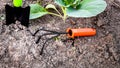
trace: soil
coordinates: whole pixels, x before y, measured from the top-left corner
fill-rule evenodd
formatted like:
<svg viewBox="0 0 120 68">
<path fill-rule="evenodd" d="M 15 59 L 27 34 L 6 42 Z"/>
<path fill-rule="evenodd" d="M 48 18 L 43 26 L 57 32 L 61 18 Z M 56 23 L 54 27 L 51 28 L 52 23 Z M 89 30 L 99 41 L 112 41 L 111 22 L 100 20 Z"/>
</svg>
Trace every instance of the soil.
<svg viewBox="0 0 120 68">
<path fill-rule="evenodd" d="M 30 26 L 29 28 L 25 28 L 25 27 L 16 22 L 18 24 L 12 24 L 8 26 L 5 25 L 5 4 L 11 4 L 11 0 L 1 0 L 0 3 L 0 68 L 120 68 L 120 1 L 118 0 L 106 0 L 108 5 L 105 11 L 98 15 L 98 16 L 90 18 L 68 18 L 65 24 L 62 19 L 55 16 L 49 15 L 47 15 L 35 20 L 30 20 Z M 42 55 L 40 55 L 41 48 L 44 41 L 51 36 L 47 36 L 42 38 L 39 43 L 40 44 L 36 44 L 35 42 L 38 36 L 45 32 L 42 32 L 38 33 L 35 37 L 31 35 L 28 29 L 33 33 L 39 28 L 42 28 L 40 27 L 44 27 L 47 29 L 58 31 L 65 31 L 68 27 L 75 28 L 80 28 L 91 27 L 96 29 L 97 31 L 97 35 L 90 37 L 81 37 L 75 38 L 74 42 L 74 46 L 72 46 L 72 40 L 66 40 L 68 37 L 64 35 L 59 36 L 56 40 L 54 39 L 49 41 L 46 45 L 44 51 Z M 44 6 L 49 3 L 54 2 L 51 0 L 45 0 L 43 1 L 41 0 L 40 3 Z M 24 5 L 27 5 L 31 3 L 35 3 L 37 1 L 28 0 L 24 0 Z M 72 24 L 71 21 L 75 22 L 75 24 Z"/>
</svg>

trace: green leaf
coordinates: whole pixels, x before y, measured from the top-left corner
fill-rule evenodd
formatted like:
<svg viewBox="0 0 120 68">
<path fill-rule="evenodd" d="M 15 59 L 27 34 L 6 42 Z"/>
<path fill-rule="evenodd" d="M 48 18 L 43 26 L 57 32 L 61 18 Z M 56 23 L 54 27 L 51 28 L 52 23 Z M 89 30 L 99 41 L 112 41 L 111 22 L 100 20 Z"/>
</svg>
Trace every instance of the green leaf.
<svg viewBox="0 0 120 68">
<path fill-rule="evenodd" d="M 72 7 L 68 7 L 66 11 L 67 11 L 67 15 L 71 17 L 90 17 L 95 16 L 104 11 L 107 5 L 105 1 L 103 0 L 85 0 L 81 1 L 80 5 L 76 7 L 78 8 L 76 9 Z"/>
<path fill-rule="evenodd" d="M 52 9 L 56 10 L 56 8 L 53 4 L 49 4 L 44 8 L 48 9 Z"/>
<path fill-rule="evenodd" d="M 82 0 L 55 0 L 55 3 L 59 5 L 59 6 L 68 7 L 73 6 L 71 7 L 76 7 L 76 5 L 79 5 L 81 1 Z"/>
<path fill-rule="evenodd" d="M 16 7 L 21 7 L 22 5 L 22 0 L 13 0 L 13 5 Z"/>
<path fill-rule="evenodd" d="M 54 9 L 60 16 L 61 14 L 53 4 L 49 4 L 44 8 L 49 9 Z"/>
<path fill-rule="evenodd" d="M 45 8 L 38 4 L 31 4 L 30 7 L 30 19 L 35 19 L 47 14 L 49 13 L 45 10 Z"/>
<path fill-rule="evenodd" d="M 75 0 L 73 4 L 72 3 L 72 7 L 76 8 L 79 4 L 80 6 L 81 0 Z"/>
<path fill-rule="evenodd" d="M 75 0 L 73 4 L 77 4 L 79 1 L 79 4 L 81 0 Z"/>
<path fill-rule="evenodd" d="M 66 6 L 63 0 L 55 0 L 55 3 L 59 5 L 60 6 L 64 6 L 65 7 Z"/>
<path fill-rule="evenodd" d="M 76 0 L 63 0 L 63 1 L 67 7 L 71 6 L 75 1 Z"/>
</svg>

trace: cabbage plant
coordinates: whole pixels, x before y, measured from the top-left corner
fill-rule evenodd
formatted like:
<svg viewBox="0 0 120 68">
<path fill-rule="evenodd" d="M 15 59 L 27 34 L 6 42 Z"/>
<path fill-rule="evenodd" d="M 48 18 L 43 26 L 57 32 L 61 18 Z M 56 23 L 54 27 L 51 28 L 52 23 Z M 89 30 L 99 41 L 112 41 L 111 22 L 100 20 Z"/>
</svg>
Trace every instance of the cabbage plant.
<svg viewBox="0 0 120 68">
<path fill-rule="evenodd" d="M 45 8 L 38 4 L 31 4 L 30 7 L 31 5 L 30 19 L 34 19 L 42 16 L 48 14 L 50 14 L 61 17 L 63 20 L 67 20 L 65 19 L 69 17 L 74 17 L 78 18 L 80 17 L 84 18 L 82 17 L 86 18 L 95 16 L 99 14 L 105 10 L 107 6 L 106 1 L 102 0 L 55 0 L 55 3 L 60 6 L 60 9 L 61 7 L 63 13 L 60 13 L 59 10 L 57 10 L 55 6 L 51 4 L 48 4 Z M 58 13 L 49 12 L 48 9 L 53 9 Z"/>
</svg>

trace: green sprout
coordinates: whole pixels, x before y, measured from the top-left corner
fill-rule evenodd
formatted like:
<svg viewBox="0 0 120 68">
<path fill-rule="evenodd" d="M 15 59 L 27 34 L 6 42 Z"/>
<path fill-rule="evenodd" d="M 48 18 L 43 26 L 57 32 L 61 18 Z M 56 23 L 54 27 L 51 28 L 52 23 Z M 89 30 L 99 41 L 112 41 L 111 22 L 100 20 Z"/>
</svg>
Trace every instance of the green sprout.
<svg viewBox="0 0 120 68">
<path fill-rule="evenodd" d="M 74 17 L 78 18 L 80 17 L 84 18 L 82 17 L 86 18 L 96 16 L 105 10 L 107 6 L 106 2 L 103 0 L 55 0 L 55 3 L 60 6 L 60 7 L 62 11 L 62 13 L 59 13 L 61 12 L 57 9 L 56 8 L 54 5 L 50 4 L 48 4 L 45 8 L 38 4 L 31 4 L 30 7 L 31 7 L 30 14 L 30 19 L 33 19 L 38 18 L 47 14 L 55 15 L 56 16 L 61 17 L 64 21 L 65 23 L 65 20 L 69 17 Z M 49 12 L 48 10 L 50 9 L 54 9 L 57 13 Z"/>
<path fill-rule="evenodd" d="M 16 7 L 21 7 L 22 5 L 22 0 L 13 0 L 13 5 Z"/>
</svg>

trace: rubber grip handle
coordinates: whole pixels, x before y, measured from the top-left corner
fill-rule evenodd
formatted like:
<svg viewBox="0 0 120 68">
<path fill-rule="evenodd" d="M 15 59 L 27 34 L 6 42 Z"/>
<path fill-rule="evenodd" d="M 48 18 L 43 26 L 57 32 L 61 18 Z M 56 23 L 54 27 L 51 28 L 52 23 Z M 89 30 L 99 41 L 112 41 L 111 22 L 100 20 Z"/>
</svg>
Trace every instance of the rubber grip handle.
<svg viewBox="0 0 120 68">
<path fill-rule="evenodd" d="M 73 29 L 69 28 L 65 31 L 69 34 L 66 35 L 70 38 L 78 37 L 83 36 L 92 36 L 96 35 L 96 29 L 90 28 L 85 28 Z"/>
</svg>

